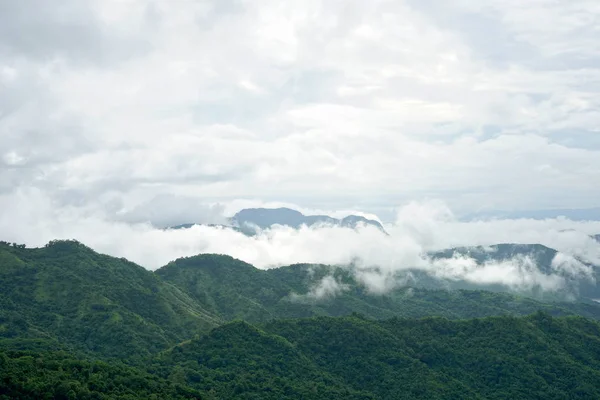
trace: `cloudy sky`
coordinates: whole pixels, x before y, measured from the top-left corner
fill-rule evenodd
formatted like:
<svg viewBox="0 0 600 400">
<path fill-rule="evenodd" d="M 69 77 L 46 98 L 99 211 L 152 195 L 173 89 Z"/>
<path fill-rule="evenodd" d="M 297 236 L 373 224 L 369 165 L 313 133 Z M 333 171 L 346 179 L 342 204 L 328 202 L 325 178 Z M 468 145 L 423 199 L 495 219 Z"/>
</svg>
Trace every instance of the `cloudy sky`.
<svg viewBox="0 0 600 400">
<path fill-rule="evenodd" d="M 461 225 L 454 216 L 494 210 L 519 210 L 599 207 L 600 189 L 600 3 L 595 0 L 406 0 L 382 1 L 326 0 L 279 1 L 213 0 L 0 0 L 0 234 L 6 239 L 37 245 L 56 237 L 75 237 L 111 254 L 124 255 L 152 268 L 177 256 L 206 251 L 228 252 L 263 266 L 299 260 L 334 233 L 310 232 L 299 238 L 287 231 L 258 243 L 228 233 L 196 231 L 192 236 L 153 230 L 143 223 L 217 222 L 245 206 L 292 204 L 302 209 L 342 213 L 349 209 L 378 214 L 403 232 L 399 236 L 362 249 L 362 255 L 394 257 L 407 233 L 419 249 L 474 242 L 514 241 L 547 242 L 563 248 L 573 241 L 559 232 L 575 227 L 563 220 Z M 318 254 L 333 263 L 351 256 L 347 249 L 330 246 Z M 575 225 L 583 233 L 600 233 L 598 224 Z M 366 243 L 340 232 L 336 243 Z M 158 255 L 143 248 L 149 242 L 166 248 Z"/>
<path fill-rule="evenodd" d="M 116 215 L 164 195 L 210 204 L 241 199 L 290 202 L 304 207 L 326 209 L 356 208 L 374 211 L 395 207 L 411 200 L 440 199 L 457 211 L 595 207 L 600 194 L 600 5 L 596 0 L 359 1 L 113 0 L 0 0 L 0 194 L 7 196 L 36 189 L 60 205 L 94 207 Z"/>
</svg>

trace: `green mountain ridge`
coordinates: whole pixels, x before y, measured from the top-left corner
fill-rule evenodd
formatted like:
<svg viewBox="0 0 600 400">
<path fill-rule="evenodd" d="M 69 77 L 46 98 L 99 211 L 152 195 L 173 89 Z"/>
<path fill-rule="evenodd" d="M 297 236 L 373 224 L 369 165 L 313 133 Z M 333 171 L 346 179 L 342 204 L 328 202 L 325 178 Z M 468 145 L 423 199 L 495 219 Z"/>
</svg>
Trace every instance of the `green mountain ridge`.
<svg viewBox="0 0 600 400">
<path fill-rule="evenodd" d="M 144 355 L 157 351 L 192 335 L 198 331 L 206 331 L 222 322 L 220 318 L 204 310 L 184 292 L 141 267 L 129 261 L 99 254 L 76 241 L 54 241 L 43 248 L 27 249 L 0 245 L 0 305 L 0 336 L 9 337 L 55 338 L 66 344 L 85 350 L 107 355 L 120 356 L 131 354 Z"/>
<path fill-rule="evenodd" d="M 227 256 L 199 255 L 193 257 L 181 258 L 156 271 L 160 277 L 182 289 L 206 308 L 229 319 L 239 318 L 252 322 L 268 321 L 273 318 L 295 318 L 325 315 L 330 316 L 341 316 L 357 312 L 376 318 L 387 318 L 403 316 L 417 317 L 436 315 L 452 318 L 463 318 L 505 314 L 523 315 L 542 309 L 556 315 L 576 314 L 598 319 L 600 309 L 597 305 L 571 302 L 546 303 L 512 293 L 497 293 L 468 290 L 432 290 L 416 287 L 397 287 L 384 294 L 374 294 L 363 284 L 357 280 L 351 268 L 325 265 L 300 264 L 266 270 L 260 270 L 248 264 Z M 311 290 L 324 279 L 330 279 L 345 288 L 334 295 L 326 295 L 322 298 L 311 296 Z"/>
<path fill-rule="evenodd" d="M 153 354 L 228 321 L 239 319 L 254 323 L 263 323 L 275 318 L 302 318 L 318 316 L 344 316 L 356 312 L 372 318 L 441 316 L 452 319 L 482 317 L 494 315 L 523 315 L 543 310 L 553 315 L 579 315 L 600 320 L 600 307 L 594 303 L 556 302 L 543 302 L 511 293 L 500 293 L 472 290 L 444 290 L 402 286 L 393 288 L 385 294 L 373 293 L 357 279 L 351 267 L 301 264 L 267 270 L 262 270 L 228 256 L 207 254 L 175 260 L 159 270 L 152 272 L 126 260 L 99 254 L 76 241 L 55 241 L 42 248 L 27 249 L 21 246 L 0 245 L 0 337 L 17 340 L 15 345 L 22 346 L 23 340 L 51 340 L 65 348 L 88 352 L 105 357 Z M 334 293 L 318 293 L 318 287 L 324 283 L 330 283 L 341 289 Z"/>
<path fill-rule="evenodd" d="M 358 279 L 353 266 L 298 264 L 264 271 L 228 256 L 207 254 L 177 259 L 153 273 L 124 259 L 99 254 L 77 241 L 54 241 L 39 249 L 0 242 L 0 399 L 282 399 L 497 399 L 518 398 L 555 399 L 600 397 L 600 323 L 600 306 L 593 303 L 542 302 L 516 294 L 475 290 L 436 290 L 419 287 L 393 287 L 384 294 L 373 293 Z"/>
<path fill-rule="evenodd" d="M 277 320 L 255 327 L 243 322 L 233 322 L 216 329 L 209 334 L 176 347 L 157 360 L 154 367 L 160 376 L 172 373 L 175 364 L 180 381 L 199 391 L 215 390 L 223 398 L 300 398 L 449 399 L 529 399 L 596 398 L 600 393 L 600 324 L 577 317 L 553 318 L 543 312 L 526 317 L 489 317 L 482 319 L 451 321 L 443 318 L 371 320 L 356 316 L 334 318 L 324 317 L 294 320 Z M 235 380 L 218 380 L 223 374 L 231 374 Z"/>
<path fill-rule="evenodd" d="M 68 353 L 52 351 L 0 351 L 0 399 L 112 399 L 461 399 L 594 399 L 600 397 L 600 323 L 580 317 L 552 317 L 545 312 L 523 317 L 504 316 L 454 321 L 438 317 L 418 319 L 395 318 L 377 321 L 359 315 L 281 320 L 255 325 L 240 321 L 230 322 L 150 358 L 142 365 L 128 365 L 118 361 L 104 362 L 90 360 Z"/>
</svg>

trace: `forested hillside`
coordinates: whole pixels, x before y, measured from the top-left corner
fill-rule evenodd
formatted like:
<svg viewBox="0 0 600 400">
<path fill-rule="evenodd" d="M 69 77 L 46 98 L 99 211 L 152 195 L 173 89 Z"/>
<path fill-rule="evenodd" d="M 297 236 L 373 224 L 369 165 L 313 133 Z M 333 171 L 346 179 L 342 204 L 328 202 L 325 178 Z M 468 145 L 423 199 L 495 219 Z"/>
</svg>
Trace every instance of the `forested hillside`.
<svg viewBox="0 0 600 400">
<path fill-rule="evenodd" d="M 35 352 L 9 351 L 0 353 L 0 398 L 131 399 L 142 398 L 282 399 L 595 399 L 600 397 L 600 324 L 580 317 L 552 317 L 543 312 L 526 317 L 499 317 L 454 321 L 442 318 L 370 320 L 358 315 L 346 317 L 322 317 L 293 320 L 276 320 L 256 326 L 241 321 L 228 323 L 207 334 L 185 342 L 151 358 L 143 365 L 126 365 L 118 361 L 98 362 L 60 352 L 39 351 Z"/>
<path fill-rule="evenodd" d="M 102 255 L 77 242 L 71 241 L 55 241 L 40 249 L 28 249 L 0 244 L 0 337 L 11 338 L 34 338 L 53 339 L 67 346 L 108 356 L 146 356 L 187 338 L 199 332 L 204 332 L 221 323 L 221 318 L 206 311 L 184 292 L 143 268 L 126 260 Z"/>
<path fill-rule="evenodd" d="M 600 325 L 593 319 L 600 319 L 600 307 L 592 303 L 546 303 L 513 294 L 471 290 L 437 290 L 400 286 L 378 295 L 358 280 L 350 267 L 301 264 L 264 271 L 228 256 L 206 255 L 177 259 L 154 273 L 126 260 L 99 254 L 76 241 L 55 241 L 42 248 L 29 249 L 18 245 L 0 243 L 0 399 L 148 399 L 234 398 L 253 399 L 403 399 L 527 399 L 600 398 Z M 334 284 L 339 290 L 324 290 L 324 283 Z"/>
<path fill-rule="evenodd" d="M 381 294 L 373 293 L 363 284 L 357 280 L 351 267 L 345 268 L 323 265 L 301 264 L 267 270 L 259 270 L 248 264 L 228 256 L 214 255 L 199 255 L 179 259 L 156 271 L 160 277 L 185 291 L 205 308 L 228 319 L 237 318 L 253 322 L 267 321 L 273 318 L 290 318 L 326 315 L 331 316 L 341 316 L 356 312 L 375 318 L 438 316 L 450 318 L 464 318 L 506 314 L 522 315 L 544 310 L 554 315 L 576 314 L 600 319 L 600 307 L 594 304 L 570 302 L 544 303 L 516 294 L 475 290 L 447 290 L 400 286 Z M 331 284 L 340 290 L 319 292 L 318 288 L 325 283 Z"/>
</svg>

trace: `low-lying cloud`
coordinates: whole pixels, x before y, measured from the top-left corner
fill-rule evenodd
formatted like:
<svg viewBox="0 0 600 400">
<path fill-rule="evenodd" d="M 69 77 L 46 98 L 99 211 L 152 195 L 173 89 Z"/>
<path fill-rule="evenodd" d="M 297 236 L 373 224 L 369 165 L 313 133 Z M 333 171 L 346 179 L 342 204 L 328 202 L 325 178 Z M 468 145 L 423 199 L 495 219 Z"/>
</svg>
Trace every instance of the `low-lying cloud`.
<svg viewBox="0 0 600 400">
<path fill-rule="evenodd" d="M 349 289 L 349 286 L 343 283 L 331 275 L 327 275 L 317 282 L 313 284 L 307 293 L 304 294 L 290 293 L 290 301 L 301 302 L 306 302 L 317 301 L 337 296 L 343 292 Z"/>
<path fill-rule="evenodd" d="M 530 290 L 534 288 L 538 288 L 549 291 L 553 291 L 563 288 L 565 281 L 563 277 L 557 274 L 548 275 L 541 272 L 533 258 L 526 256 L 516 256 L 508 260 L 500 261 L 488 261 L 480 265 L 473 258 L 465 257 L 456 257 L 434 260 L 430 266 L 429 272 L 436 277 L 453 281 L 461 280 L 472 283 L 486 285 L 503 285 L 518 290 Z"/>
<path fill-rule="evenodd" d="M 105 214 L 84 208 L 70 207 L 57 207 L 39 191 L 19 191 L 11 196 L 0 196 L 0 205 L 6 212 L 0 213 L 0 239 L 32 246 L 41 246 L 54 239 L 76 239 L 100 252 L 129 259 L 153 271 L 175 258 L 203 253 L 228 254 L 264 269 L 297 263 L 319 263 L 341 265 L 353 264 L 357 270 L 356 277 L 375 293 L 385 292 L 398 284 L 393 277 L 396 272 L 414 269 L 424 271 L 440 278 L 486 284 L 499 284 L 517 289 L 537 287 L 547 290 L 557 290 L 564 285 L 565 280 L 579 278 L 592 280 L 592 270 L 588 264 L 600 265 L 600 243 L 589 236 L 600 231 L 600 221 L 581 222 L 564 219 L 536 220 L 496 220 L 465 222 L 458 221 L 444 205 L 439 203 L 412 203 L 400 208 L 395 222 L 385 226 L 389 236 L 370 226 L 362 226 L 355 230 L 329 226 L 295 229 L 281 226 L 263 231 L 252 238 L 229 228 L 197 225 L 188 229 L 172 230 L 159 229 L 148 223 L 115 221 Z M 487 245 L 507 243 L 538 243 L 560 251 L 552 262 L 550 273 L 541 272 L 533 260 L 527 257 L 518 257 L 500 262 L 488 262 L 478 265 L 473 259 L 466 257 L 432 260 L 427 256 L 428 252 L 457 246 Z M 333 282 L 323 281 L 314 288 L 314 297 L 322 297 L 335 293 Z"/>
</svg>

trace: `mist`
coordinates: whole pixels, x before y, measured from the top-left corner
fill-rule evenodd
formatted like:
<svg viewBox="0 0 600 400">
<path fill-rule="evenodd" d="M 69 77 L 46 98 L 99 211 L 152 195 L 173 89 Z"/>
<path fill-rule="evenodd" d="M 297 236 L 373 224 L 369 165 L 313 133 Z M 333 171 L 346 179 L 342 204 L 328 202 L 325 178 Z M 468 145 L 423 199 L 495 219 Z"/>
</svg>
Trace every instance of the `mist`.
<svg viewBox="0 0 600 400">
<path fill-rule="evenodd" d="M 558 290 L 564 285 L 565 279 L 575 278 L 593 279 L 590 264 L 600 265 L 600 243 L 589 236 L 600 231 L 600 221 L 573 221 L 563 218 L 540 220 L 530 219 L 459 221 L 443 202 L 409 203 L 398 207 L 396 221 L 385 226 L 389 236 L 370 226 L 362 226 L 354 230 L 330 226 L 303 227 L 297 230 L 279 225 L 250 237 L 229 228 L 200 225 L 178 230 L 157 228 L 148 222 L 128 222 L 111 219 L 108 214 L 84 207 L 59 207 L 38 191 L 20 191 L 16 196 L 0 196 L 0 206 L 12 211 L 0 214 L 0 240 L 25 244 L 29 247 L 39 247 L 54 239 L 75 239 L 102 253 L 131 260 L 150 270 L 154 270 L 177 258 L 204 253 L 228 254 L 262 269 L 274 268 L 295 263 L 316 263 L 355 266 L 357 278 L 375 292 L 385 292 L 395 285 L 391 277 L 398 271 L 418 269 L 444 279 L 503 285 L 517 289 L 539 287 L 545 290 Z M 428 252 L 459 246 L 487 246 L 499 243 L 541 244 L 559 251 L 553 262 L 553 274 L 543 274 L 531 259 L 517 258 L 499 263 L 488 263 L 479 266 L 467 256 L 434 261 L 428 257 Z M 333 281 L 328 281 L 315 288 L 315 297 L 322 297 L 337 292 Z M 221 212 L 225 207 L 213 205 L 198 209 L 197 215 Z M 210 216 L 211 221 L 217 221 L 219 216 Z M 16 201 L 20 207 L 11 208 Z"/>
</svg>

